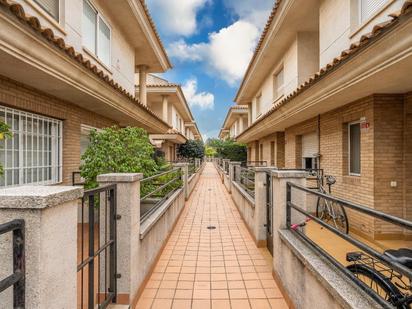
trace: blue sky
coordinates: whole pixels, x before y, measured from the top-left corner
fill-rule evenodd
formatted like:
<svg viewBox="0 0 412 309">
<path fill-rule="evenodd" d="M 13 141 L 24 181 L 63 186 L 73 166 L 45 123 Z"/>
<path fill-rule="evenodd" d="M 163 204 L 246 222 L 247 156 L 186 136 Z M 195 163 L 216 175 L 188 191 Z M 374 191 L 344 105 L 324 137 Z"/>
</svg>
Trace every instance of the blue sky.
<svg viewBox="0 0 412 309">
<path fill-rule="evenodd" d="M 231 106 L 240 82 L 251 57 L 274 2 L 273 0 L 180 0 L 176 1 L 164 0 L 146 0 L 161 37 L 175 68 L 162 75 L 171 82 L 181 84 L 200 129 L 205 138 L 217 136 L 225 117 L 227 110 Z"/>
</svg>

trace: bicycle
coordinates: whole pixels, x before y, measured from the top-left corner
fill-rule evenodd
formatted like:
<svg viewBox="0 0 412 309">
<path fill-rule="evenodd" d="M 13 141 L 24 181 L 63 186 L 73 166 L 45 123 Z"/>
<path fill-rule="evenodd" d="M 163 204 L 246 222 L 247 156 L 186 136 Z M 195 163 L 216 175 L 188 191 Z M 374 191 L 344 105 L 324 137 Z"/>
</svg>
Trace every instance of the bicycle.
<svg viewBox="0 0 412 309">
<path fill-rule="evenodd" d="M 346 256 L 346 261 L 353 263 L 345 267 L 354 274 L 357 279 L 370 288 L 378 295 L 398 309 L 412 309 L 412 287 L 410 278 L 406 279 L 403 275 L 379 261 L 361 252 L 349 252 Z M 412 250 L 410 249 L 402 248 L 394 250 L 393 249 L 384 251 L 384 255 L 393 261 L 403 265 L 412 270 Z"/>
<path fill-rule="evenodd" d="M 316 212 L 316 217 L 328 224 L 333 226 L 337 229 L 347 234 L 349 233 L 349 224 L 347 215 L 344 207 L 335 201 L 328 200 L 322 197 L 318 197 L 317 201 Z M 323 176 L 319 173 L 313 174 L 317 179 L 317 187 L 320 193 L 327 194 L 331 194 L 331 188 L 336 182 L 336 178 L 330 175 L 325 175 L 326 182 L 328 186 L 328 192 L 323 185 Z"/>
</svg>

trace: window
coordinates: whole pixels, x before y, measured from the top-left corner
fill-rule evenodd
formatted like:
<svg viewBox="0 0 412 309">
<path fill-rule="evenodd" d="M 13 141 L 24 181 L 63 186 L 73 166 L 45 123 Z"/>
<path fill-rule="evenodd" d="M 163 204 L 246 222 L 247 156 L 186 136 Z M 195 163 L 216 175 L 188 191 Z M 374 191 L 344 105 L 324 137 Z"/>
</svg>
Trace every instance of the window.
<svg viewBox="0 0 412 309">
<path fill-rule="evenodd" d="M 283 68 L 279 71 L 273 77 L 274 88 L 273 91 L 273 99 L 276 100 L 281 97 L 284 93 L 284 89 L 283 91 L 284 85 L 284 72 Z"/>
<path fill-rule="evenodd" d="M 35 2 L 41 6 L 47 13 L 57 21 L 59 21 L 59 9 L 60 5 L 59 4 L 59 0 L 35 0 Z"/>
<path fill-rule="evenodd" d="M 348 143 L 349 147 L 349 175 L 360 175 L 361 171 L 361 141 L 360 137 L 361 133 L 360 122 L 350 123 L 348 126 L 348 135 L 349 139 Z"/>
<path fill-rule="evenodd" d="M 372 16 L 374 15 L 374 13 L 378 11 L 384 4 L 388 2 L 388 0 L 359 0 L 360 8 L 359 7 L 360 17 L 360 23 L 364 22 Z"/>
<path fill-rule="evenodd" d="M 10 139 L 0 141 L 0 161 L 4 168 L 4 176 L 0 178 L 0 186 L 15 186 L 27 184 L 54 184 L 62 181 L 62 121 L 16 110 L 0 106 L 0 119 L 9 125 L 14 136 Z"/>
<path fill-rule="evenodd" d="M 111 29 L 100 14 L 94 8 L 89 1 L 85 0 L 83 2 L 83 43 L 87 50 L 91 52 L 97 56 L 104 64 L 110 66 L 111 58 Z"/>
</svg>

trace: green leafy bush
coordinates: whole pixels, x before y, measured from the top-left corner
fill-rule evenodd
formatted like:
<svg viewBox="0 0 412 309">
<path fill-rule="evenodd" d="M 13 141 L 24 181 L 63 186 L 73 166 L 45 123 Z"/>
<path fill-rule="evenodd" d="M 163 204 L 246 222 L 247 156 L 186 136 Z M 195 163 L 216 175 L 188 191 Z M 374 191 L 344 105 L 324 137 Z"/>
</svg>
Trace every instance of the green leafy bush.
<svg viewBox="0 0 412 309">
<path fill-rule="evenodd" d="M 90 142 L 89 146 L 82 157 L 83 163 L 80 169 L 81 175 L 85 180 L 85 188 L 93 188 L 98 186 L 96 179 L 99 174 L 112 173 L 143 173 L 145 177 L 153 175 L 157 172 L 159 168 L 154 158 L 154 149 L 145 130 L 138 128 L 127 127 L 127 128 L 110 127 L 106 128 L 99 132 L 92 130 L 90 134 Z"/>
<path fill-rule="evenodd" d="M 200 158 L 200 159 L 204 157 L 205 149 L 204 144 L 202 140 L 190 140 L 183 144 L 178 147 L 178 156 L 187 159 L 192 158 Z"/>
<path fill-rule="evenodd" d="M 8 138 L 12 138 L 12 133 L 10 129 L 10 126 L 5 123 L 2 121 L 0 121 L 0 141 L 2 141 Z M 0 163 L 0 175 L 2 175 L 4 174 L 4 170 L 2 165 Z"/>
<path fill-rule="evenodd" d="M 247 147 L 245 144 L 239 143 L 233 140 L 227 140 L 223 141 L 218 139 L 211 139 L 207 141 L 207 146 L 213 148 L 216 152 L 216 156 L 220 158 L 229 159 L 232 161 L 245 162 L 247 161 Z"/>
</svg>

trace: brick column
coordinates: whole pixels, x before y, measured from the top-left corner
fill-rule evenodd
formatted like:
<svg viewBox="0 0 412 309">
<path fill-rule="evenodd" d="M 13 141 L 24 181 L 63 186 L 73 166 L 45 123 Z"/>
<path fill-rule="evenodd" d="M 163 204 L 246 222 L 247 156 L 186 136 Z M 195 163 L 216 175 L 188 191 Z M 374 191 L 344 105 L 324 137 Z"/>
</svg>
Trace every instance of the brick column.
<svg viewBox="0 0 412 309">
<path fill-rule="evenodd" d="M 117 214 L 120 215 L 120 219 L 117 223 L 117 272 L 122 276 L 117 280 L 118 296 L 118 303 L 131 305 L 139 288 L 139 273 L 141 272 L 139 259 L 140 235 L 140 181 L 143 177 L 143 174 L 137 173 L 111 173 L 97 176 L 97 180 L 101 185 L 110 184 L 117 184 L 117 190 L 116 194 L 117 198 Z"/>
<path fill-rule="evenodd" d="M 25 186 L 0 190 L 0 225 L 16 219 L 22 219 L 25 223 L 24 241 L 25 251 L 25 307 L 33 309 L 54 308 L 77 308 L 77 221 L 78 201 L 83 195 L 83 189 L 79 187 L 55 186 Z M 13 249 L 11 243 L 12 233 L 7 233 L 0 238 L 0 278 L 3 279 L 13 273 Z M 13 308 L 12 287 L 0 294 L 0 308 Z"/>
</svg>

